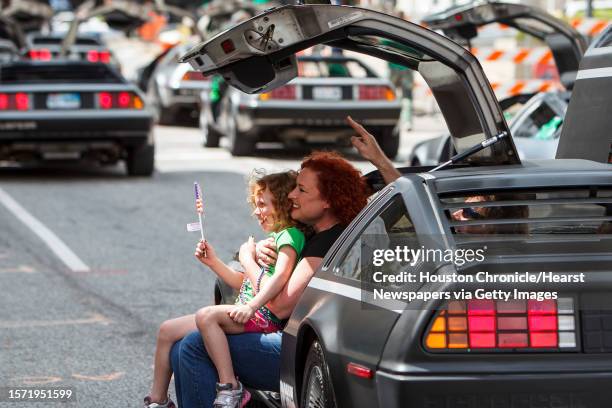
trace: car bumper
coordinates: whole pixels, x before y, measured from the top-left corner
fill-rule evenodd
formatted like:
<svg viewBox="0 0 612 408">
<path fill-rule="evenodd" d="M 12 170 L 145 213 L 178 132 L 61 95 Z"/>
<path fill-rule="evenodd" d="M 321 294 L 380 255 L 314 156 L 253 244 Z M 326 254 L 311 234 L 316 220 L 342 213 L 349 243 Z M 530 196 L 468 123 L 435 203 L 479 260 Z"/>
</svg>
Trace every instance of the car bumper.
<svg viewBox="0 0 612 408">
<path fill-rule="evenodd" d="M 17 141 L 52 140 L 58 139 L 63 140 L 87 140 L 103 138 L 118 139 L 140 138 L 145 137 L 150 133 L 153 123 L 152 116 L 148 111 L 120 112 L 83 111 L 77 112 L 35 112 L 15 112 L 0 114 L 0 142 Z"/>
<path fill-rule="evenodd" d="M 316 107 L 305 105 L 299 105 L 288 107 L 269 107 L 263 106 L 255 108 L 244 106 L 240 107 L 239 114 L 249 116 L 254 126 L 306 126 L 313 127 L 346 126 L 346 116 L 350 116 L 365 125 L 376 126 L 395 126 L 398 121 L 401 109 L 400 105 L 383 106 L 379 107 L 373 106 L 349 106 L 339 102 L 343 107 Z"/>
<path fill-rule="evenodd" d="M 608 406 L 612 397 L 612 372 L 584 373 L 552 373 L 503 375 L 495 374 L 474 374 L 439 376 L 419 376 L 401 375 L 378 372 L 376 377 L 380 407 L 462 408 L 598 408 Z"/>
</svg>

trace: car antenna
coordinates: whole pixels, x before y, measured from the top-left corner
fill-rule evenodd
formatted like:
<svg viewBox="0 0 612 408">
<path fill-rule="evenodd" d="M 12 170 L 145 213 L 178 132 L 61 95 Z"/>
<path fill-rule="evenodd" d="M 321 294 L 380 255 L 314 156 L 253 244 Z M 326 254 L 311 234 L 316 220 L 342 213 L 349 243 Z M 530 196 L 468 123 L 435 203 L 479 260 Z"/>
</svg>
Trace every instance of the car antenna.
<svg viewBox="0 0 612 408">
<path fill-rule="evenodd" d="M 451 164 L 454 164 L 484 149 L 495 144 L 504 138 L 508 136 L 508 132 L 503 130 L 500 134 L 484 140 L 484 141 L 475 145 L 463 152 L 453 156 L 447 161 L 441 164 L 429 171 L 429 172 L 433 172 L 441 169 Z"/>
</svg>

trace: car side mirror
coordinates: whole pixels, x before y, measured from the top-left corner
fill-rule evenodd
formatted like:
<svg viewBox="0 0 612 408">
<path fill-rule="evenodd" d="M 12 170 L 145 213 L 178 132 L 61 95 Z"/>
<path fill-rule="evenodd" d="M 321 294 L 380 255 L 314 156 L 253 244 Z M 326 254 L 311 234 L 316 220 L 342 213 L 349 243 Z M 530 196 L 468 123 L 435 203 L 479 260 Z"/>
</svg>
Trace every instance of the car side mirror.
<svg viewBox="0 0 612 408">
<path fill-rule="evenodd" d="M 272 90 L 285 84 L 298 75 L 296 56 L 293 54 L 276 62 L 271 62 L 267 56 L 256 56 L 245 59 L 229 65 L 218 71 L 229 84 L 246 93 L 251 94 Z"/>
</svg>

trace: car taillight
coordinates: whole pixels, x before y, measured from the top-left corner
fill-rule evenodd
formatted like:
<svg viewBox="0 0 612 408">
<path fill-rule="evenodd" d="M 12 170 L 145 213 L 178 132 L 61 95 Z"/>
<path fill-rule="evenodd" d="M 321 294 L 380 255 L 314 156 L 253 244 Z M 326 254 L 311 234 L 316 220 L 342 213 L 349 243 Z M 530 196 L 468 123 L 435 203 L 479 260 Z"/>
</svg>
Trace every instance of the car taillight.
<svg viewBox="0 0 612 408">
<path fill-rule="evenodd" d="M 202 74 L 201 72 L 195 71 L 188 71 L 183 75 L 182 80 L 189 81 L 199 81 L 206 80 L 207 77 Z"/>
<path fill-rule="evenodd" d="M 0 111 L 15 110 L 21 111 L 25 111 L 30 109 L 30 95 L 26 93 L 0 93 Z"/>
<path fill-rule="evenodd" d="M 512 300 L 508 301 L 494 300 L 480 300 L 452 301 L 436 314 L 425 336 L 425 347 L 431 352 L 442 351 L 451 352 L 544 350 L 549 351 L 574 351 L 576 347 L 576 321 L 574 305 L 574 298 L 564 297 L 556 300 Z"/>
<path fill-rule="evenodd" d="M 143 102 L 139 96 L 131 92 L 99 92 L 97 96 L 98 107 L 102 109 L 143 109 Z"/>
<path fill-rule="evenodd" d="M 89 62 L 96 63 L 94 62 L 109 63 L 110 61 L 110 53 L 109 51 L 105 51 L 89 50 L 86 57 Z"/>
<path fill-rule="evenodd" d="M 286 85 L 275 89 L 270 92 L 266 93 L 262 93 L 260 96 L 260 100 L 264 100 L 277 99 L 287 100 L 296 99 L 296 85 Z"/>
<path fill-rule="evenodd" d="M 395 93 L 389 86 L 385 86 L 359 85 L 359 100 L 384 100 L 391 101 L 395 99 Z"/>
<path fill-rule="evenodd" d="M 52 55 L 49 49 L 33 49 L 29 51 L 29 55 L 30 59 L 34 60 L 45 61 L 49 61 L 52 59 Z"/>
</svg>

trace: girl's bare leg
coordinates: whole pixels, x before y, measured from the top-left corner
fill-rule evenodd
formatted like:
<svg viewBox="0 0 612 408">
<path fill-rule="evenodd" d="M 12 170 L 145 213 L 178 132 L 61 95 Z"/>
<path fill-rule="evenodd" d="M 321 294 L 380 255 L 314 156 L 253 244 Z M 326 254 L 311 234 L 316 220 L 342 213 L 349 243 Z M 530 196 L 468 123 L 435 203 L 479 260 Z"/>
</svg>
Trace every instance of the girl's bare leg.
<svg viewBox="0 0 612 408">
<path fill-rule="evenodd" d="M 153 402 L 161 403 L 165 402 L 167 398 L 169 385 L 172 374 L 170 359 L 170 351 L 173 344 L 189 333 L 197 329 L 195 321 L 195 315 L 193 314 L 165 321 L 160 326 L 157 341 L 154 365 L 154 374 L 153 383 L 150 394 L 151 400 Z"/>
<path fill-rule="evenodd" d="M 200 309 L 196 314 L 196 324 L 201 334 L 207 351 L 217 370 L 220 383 L 231 383 L 237 389 L 237 382 L 234 372 L 226 334 L 239 334 L 244 332 L 244 325 L 236 323 L 229 316 L 229 312 L 236 306 L 230 305 L 220 305 L 216 306 L 211 306 Z"/>
</svg>

